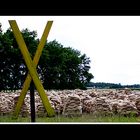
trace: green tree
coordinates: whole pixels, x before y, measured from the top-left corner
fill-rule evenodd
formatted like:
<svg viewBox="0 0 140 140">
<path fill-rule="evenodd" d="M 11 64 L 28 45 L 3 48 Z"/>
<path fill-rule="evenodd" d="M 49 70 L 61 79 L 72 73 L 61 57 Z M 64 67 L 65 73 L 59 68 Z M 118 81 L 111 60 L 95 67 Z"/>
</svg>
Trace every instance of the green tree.
<svg viewBox="0 0 140 140">
<path fill-rule="evenodd" d="M 86 84 L 89 83 L 93 76 L 89 71 L 90 67 L 90 60 L 85 54 L 81 55 L 80 51 L 72 49 L 71 47 L 62 47 L 64 46 L 55 40 L 47 43 L 47 41 L 42 53 L 39 63 L 37 67 L 37 70 L 41 79 L 45 89 L 74 89 L 79 88 L 84 89 L 86 88 Z M 22 86 L 28 71 L 16 41 L 13 35 L 13 31 L 9 28 L 4 34 L 1 28 L 0 33 L 0 90 L 3 89 L 18 89 L 22 88 Z M 29 31 L 28 29 L 24 29 L 23 31 L 22 29 L 22 34 L 28 49 L 32 58 L 33 58 L 39 42 L 39 39 L 37 39 L 37 35 L 36 31 Z"/>
<path fill-rule="evenodd" d="M 93 76 L 90 72 L 89 74 L 90 64 L 90 59 L 85 56 L 87 55 L 81 55 L 81 53 L 77 50 L 72 49 L 71 47 L 67 47 L 67 48 L 62 45 L 55 40 L 46 44 L 46 45 L 43 51 L 43 54 L 39 63 L 40 70 L 42 74 L 42 80 L 45 88 L 50 89 L 54 88 L 57 89 L 74 89 L 79 88 L 84 89 L 87 87 L 85 86 L 93 77 Z"/>
<path fill-rule="evenodd" d="M 27 69 L 24 61 L 20 51 L 18 47 L 17 43 L 10 28 L 5 32 L 6 33 L 0 32 L 0 89 L 20 89 L 22 86 L 25 79 L 25 77 L 27 73 Z M 32 32 L 27 29 L 23 30 L 22 29 L 22 34 L 26 43 L 28 48 L 30 51 L 31 56 L 34 55 L 38 41 L 35 38 L 37 35 L 35 31 Z"/>
</svg>

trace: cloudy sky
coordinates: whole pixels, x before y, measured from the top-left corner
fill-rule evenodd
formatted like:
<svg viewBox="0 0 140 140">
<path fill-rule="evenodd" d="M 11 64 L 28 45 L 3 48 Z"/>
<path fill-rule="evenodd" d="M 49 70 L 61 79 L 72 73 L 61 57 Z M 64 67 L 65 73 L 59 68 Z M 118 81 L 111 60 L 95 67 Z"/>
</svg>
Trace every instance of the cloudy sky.
<svg viewBox="0 0 140 140">
<path fill-rule="evenodd" d="M 111 83 L 132 84 L 140 84 L 140 16 L 0 16 L 0 23 L 2 23 L 2 28 L 5 32 L 10 26 L 8 20 L 16 20 L 20 30 L 27 28 L 32 31 L 32 30 L 36 30 L 38 34 L 38 38 L 40 38 L 46 25 L 47 21 L 52 20 L 54 21 L 47 41 L 51 41 L 55 39 L 65 47 L 71 47 L 80 51 L 90 57 L 91 63 L 90 65 L 91 67 L 90 71 L 94 76 L 93 82 L 107 82 Z"/>
</svg>

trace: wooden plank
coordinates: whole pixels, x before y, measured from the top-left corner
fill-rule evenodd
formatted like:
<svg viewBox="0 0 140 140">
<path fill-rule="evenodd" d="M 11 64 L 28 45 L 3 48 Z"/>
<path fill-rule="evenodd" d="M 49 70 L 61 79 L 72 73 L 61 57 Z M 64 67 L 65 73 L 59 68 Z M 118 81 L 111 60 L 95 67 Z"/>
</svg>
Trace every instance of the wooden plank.
<svg viewBox="0 0 140 140">
<path fill-rule="evenodd" d="M 45 28 L 39 44 L 37 50 L 33 59 L 33 61 L 36 67 L 37 67 L 37 65 L 38 63 L 43 49 L 49 33 L 52 25 L 53 21 L 48 21 Z M 28 74 L 23 85 L 23 86 L 20 96 L 16 105 L 15 110 L 13 116 L 14 114 L 14 118 L 17 118 L 20 112 L 20 110 L 22 106 L 24 100 L 27 92 L 28 90 L 32 79 L 29 73 Z"/>
<path fill-rule="evenodd" d="M 24 59 L 30 74 L 30 75 L 32 78 L 36 88 L 42 100 L 44 106 L 47 112 L 48 116 L 50 116 L 50 117 L 55 115 L 55 113 L 48 99 L 43 86 L 39 78 L 39 76 L 36 70 L 35 64 L 34 63 L 31 58 L 28 50 L 25 43 L 21 33 L 20 32 L 20 31 L 15 20 L 9 20 L 10 25 L 12 29 L 17 42 L 19 47 Z"/>
</svg>

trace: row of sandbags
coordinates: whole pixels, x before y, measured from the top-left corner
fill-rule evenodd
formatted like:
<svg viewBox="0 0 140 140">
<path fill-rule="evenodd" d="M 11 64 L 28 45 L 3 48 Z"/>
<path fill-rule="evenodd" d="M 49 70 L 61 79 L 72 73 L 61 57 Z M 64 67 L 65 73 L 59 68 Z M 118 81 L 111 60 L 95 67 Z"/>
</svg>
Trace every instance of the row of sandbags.
<svg viewBox="0 0 140 140">
<path fill-rule="evenodd" d="M 86 90 L 81 90 L 77 89 L 75 90 L 52 90 L 46 91 L 46 95 L 48 98 L 52 107 L 53 107 L 57 115 L 58 114 L 62 114 L 66 116 L 73 115 L 82 115 L 82 113 L 102 114 L 107 115 L 119 114 L 120 115 L 139 115 L 140 113 L 140 92 L 138 91 L 131 91 L 130 89 L 120 90 L 96 90 L 92 89 Z M 0 114 L 2 115 L 9 114 L 13 113 L 14 109 L 21 91 L 19 89 L 18 91 L 12 92 L 0 92 Z M 36 91 L 35 94 L 35 105 L 36 115 L 41 116 L 47 116 L 47 113 L 43 105 L 39 95 Z M 23 105 L 21 110 L 20 115 L 25 116 L 30 115 L 30 95 L 28 92 L 25 98 Z"/>
</svg>

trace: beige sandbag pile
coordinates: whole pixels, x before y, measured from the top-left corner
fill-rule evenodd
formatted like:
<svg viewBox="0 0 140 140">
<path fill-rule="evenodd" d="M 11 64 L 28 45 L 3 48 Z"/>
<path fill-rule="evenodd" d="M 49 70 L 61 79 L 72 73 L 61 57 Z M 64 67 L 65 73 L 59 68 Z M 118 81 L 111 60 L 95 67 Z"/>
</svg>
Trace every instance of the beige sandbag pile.
<svg viewBox="0 0 140 140">
<path fill-rule="evenodd" d="M 123 115 L 127 116 L 134 115 L 138 115 L 137 109 L 135 104 L 131 102 L 130 102 L 127 100 L 122 100 L 124 101 L 119 102 L 117 107 L 117 111 L 119 115 Z"/>
<path fill-rule="evenodd" d="M 20 113 L 20 114 L 22 117 L 26 117 L 29 116 L 30 112 L 29 110 L 30 106 L 29 108 L 26 101 L 26 104 L 24 100 Z M 19 97 L 19 95 L 18 95 L 13 98 L 14 102 L 13 110 L 11 111 L 15 110 L 16 105 Z"/>
<path fill-rule="evenodd" d="M 140 92 L 138 91 L 133 91 L 129 89 L 121 90 L 108 90 L 110 89 L 104 90 L 97 89 L 81 90 L 77 89 L 75 90 L 53 90 L 45 91 L 51 105 L 54 109 L 57 115 L 58 114 L 62 114 L 66 116 L 71 115 L 81 115 L 82 113 L 107 114 L 105 115 L 112 114 L 126 115 L 135 114 L 139 114 L 140 116 Z M 21 90 L 19 90 L 14 92 L 8 93 L 4 92 L 0 92 L 0 113 L 1 115 L 8 114 L 12 113 L 14 111 L 15 105 L 19 96 L 21 92 Z M 47 113 L 43 105 L 39 95 L 38 92 L 35 92 L 35 106 L 36 114 L 39 116 L 47 116 Z M 24 116 L 29 115 L 30 115 L 30 97 L 29 90 L 24 100 L 24 103 L 21 110 L 20 115 Z"/>
<path fill-rule="evenodd" d="M 85 113 L 92 113 L 96 111 L 96 103 L 95 98 L 93 99 L 85 99 L 87 98 L 83 99 L 82 106 L 82 112 Z"/>
<path fill-rule="evenodd" d="M 98 98 L 97 97 L 95 102 L 96 104 L 95 109 L 95 113 L 99 114 L 108 115 L 112 115 L 113 114 L 112 109 L 112 107 L 109 103 L 106 96 Z"/>
<path fill-rule="evenodd" d="M 53 95 L 49 97 L 50 102 L 52 102 L 54 107 L 53 107 L 56 113 L 59 114 L 63 111 L 61 111 L 62 109 L 62 102 L 60 97 L 56 94 L 57 95 Z"/>
<path fill-rule="evenodd" d="M 13 110 L 14 104 L 13 96 L 11 95 L 5 94 L 3 91 L 0 95 L 0 115 L 7 115 L 12 114 Z"/>
<path fill-rule="evenodd" d="M 82 115 L 82 107 L 81 100 L 79 96 L 75 94 L 69 94 L 67 99 L 66 100 L 64 104 L 64 108 L 62 114 L 66 116 L 77 116 Z"/>
<path fill-rule="evenodd" d="M 140 114 L 140 96 L 138 99 L 137 97 L 135 104 L 137 108 L 139 116 Z"/>
</svg>

